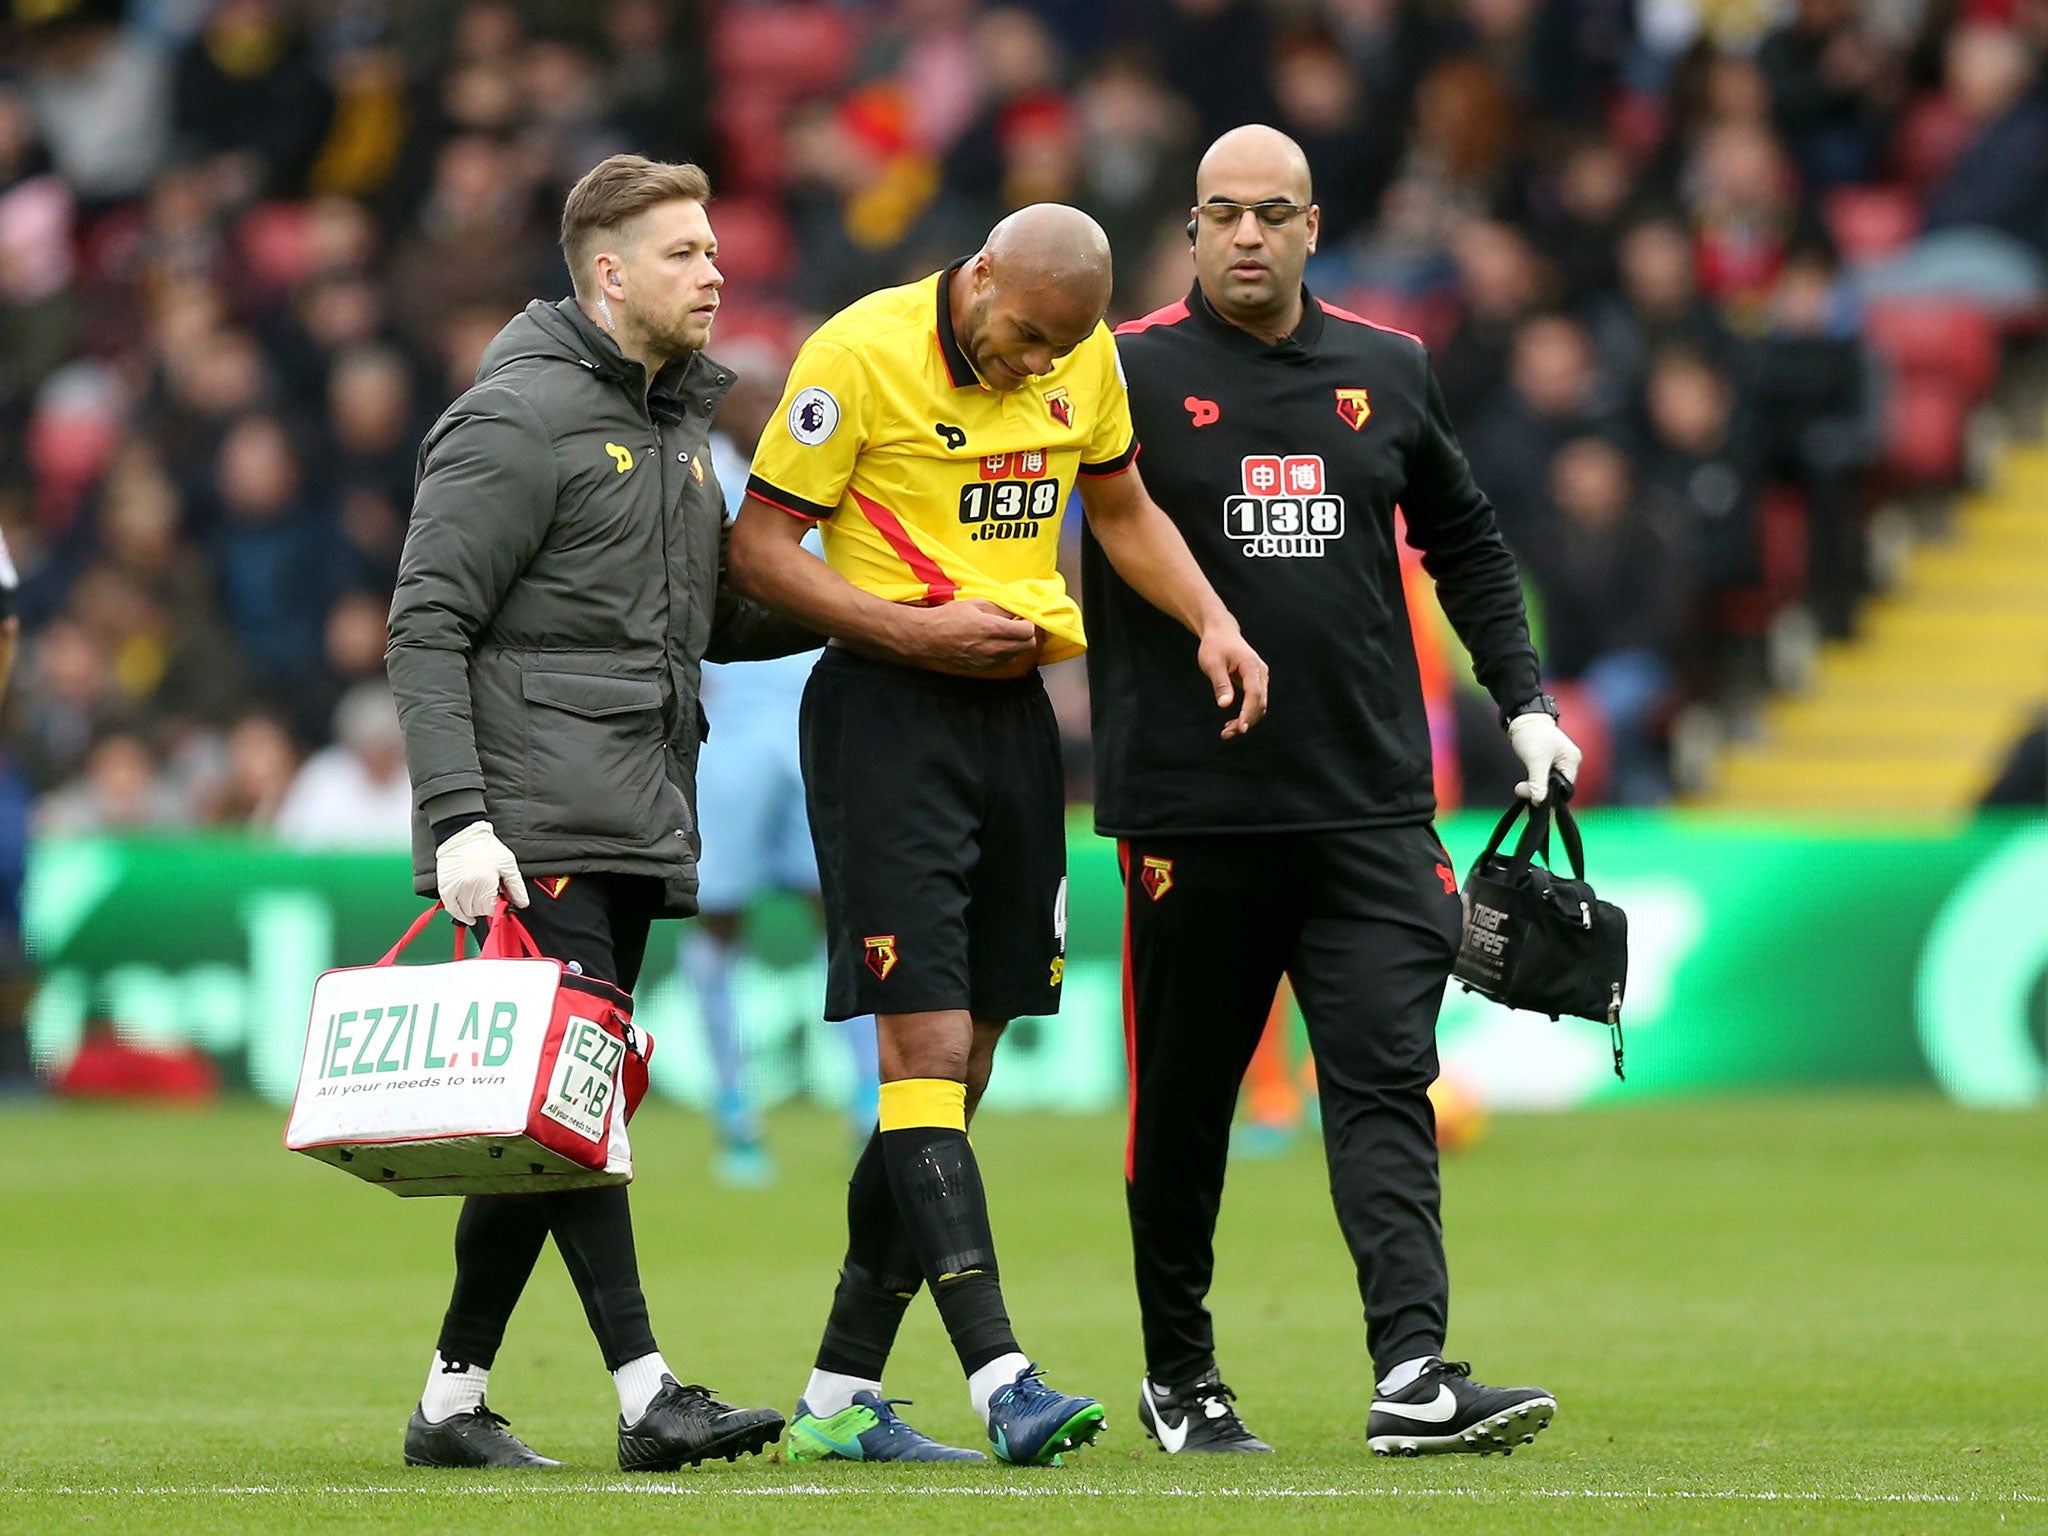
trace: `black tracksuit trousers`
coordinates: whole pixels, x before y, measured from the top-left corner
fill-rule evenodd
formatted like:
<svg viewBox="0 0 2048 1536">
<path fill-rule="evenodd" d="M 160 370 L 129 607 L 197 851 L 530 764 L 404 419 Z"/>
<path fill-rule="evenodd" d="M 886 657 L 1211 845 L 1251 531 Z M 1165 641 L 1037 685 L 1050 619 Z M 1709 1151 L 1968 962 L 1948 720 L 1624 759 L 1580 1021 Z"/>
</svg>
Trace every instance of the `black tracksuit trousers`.
<svg viewBox="0 0 2048 1536">
<path fill-rule="evenodd" d="M 1239 1088 L 1283 974 L 1292 980 L 1314 1053 L 1331 1191 L 1342 1233 L 1354 1258 L 1376 1376 L 1405 1360 L 1442 1351 L 1448 1307 L 1433 1110 L 1426 1092 L 1437 1073 L 1436 1019 L 1459 940 L 1462 910 L 1449 860 L 1429 825 L 1301 833 L 1147 836 L 1120 842 L 1126 889 L 1125 1021 L 1131 1085 L 1127 1196 L 1148 1372 L 1157 1384 L 1184 1386 L 1215 1366 L 1213 1328 L 1205 1302 L 1214 1270 L 1213 1240 Z"/>
<path fill-rule="evenodd" d="M 442 1357 L 488 1368 L 493 1363 L 509 1319 L 551 1234 L 578 1292 L 608 1371 L 656 1350 L 638 1272 L 627 1185 L 525 1195 L 473 1195 L 465 1198 L 455 1232 L 456 1279 L 437 1345 Z M 641 970 L 653 914 L 660 909 L 662 884 L 651 877 L 599 873 L 557 878 L 526 876 L 530 905 L 515 912 L 544 955 L 580 965 L 582 973 L 631 991 Z M 479 941 L 487 935 L 488 919 L 473 925 Z"/>
</svg>

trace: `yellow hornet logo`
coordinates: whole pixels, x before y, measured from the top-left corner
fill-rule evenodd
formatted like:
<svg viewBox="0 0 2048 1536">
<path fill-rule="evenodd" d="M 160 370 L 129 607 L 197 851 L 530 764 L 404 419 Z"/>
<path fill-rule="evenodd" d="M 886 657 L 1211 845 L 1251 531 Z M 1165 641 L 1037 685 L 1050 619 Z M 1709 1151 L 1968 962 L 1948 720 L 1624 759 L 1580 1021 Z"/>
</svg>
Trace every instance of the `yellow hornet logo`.
<svg viewBox="0 0 2048 1536">
<path fill-rule="evenodd" d="M 898 963 L 895 935 L 878 935 L 865 937 L 865 960 L 868 968 L 880 980 L 886 980 Z"/>
<path fill-rule="evenodd" d="M 1174 887 L 1173 863 L 1171 859 L 1147 856 L 1143 858 L 1140 876 L 1140 883 L 1152 901 L 1159 902 Z"/>
<path fill-rule="evenodd" d="M 632 451 L 615 443 L 607 442 L 605 448 L 615 462 L 618 473 L 624 474 L 631 470 L 635 461 Z"/>
</svg>

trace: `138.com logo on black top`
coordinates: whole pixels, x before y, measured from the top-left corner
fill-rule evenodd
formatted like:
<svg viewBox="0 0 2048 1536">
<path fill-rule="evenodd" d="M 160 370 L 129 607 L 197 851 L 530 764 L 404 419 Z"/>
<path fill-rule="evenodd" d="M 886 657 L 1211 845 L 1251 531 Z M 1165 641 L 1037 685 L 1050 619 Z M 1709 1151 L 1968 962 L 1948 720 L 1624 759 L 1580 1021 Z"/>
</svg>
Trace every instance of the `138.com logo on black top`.
<svg viewBox="0 0 2048 1536">
<path fill-rule="evenodd" d="M 1227 497 L 1224 504 L 1225 536 L 1240 542 L 1245 556 L 1279 558 L 1323 556 L 1326 544 L 1344 534 L 1344 507 L 1342 497 L 1327 492 L 1321 455 L 1252 455 L 1241 460 L 1243 494 Z"/>
</svg>

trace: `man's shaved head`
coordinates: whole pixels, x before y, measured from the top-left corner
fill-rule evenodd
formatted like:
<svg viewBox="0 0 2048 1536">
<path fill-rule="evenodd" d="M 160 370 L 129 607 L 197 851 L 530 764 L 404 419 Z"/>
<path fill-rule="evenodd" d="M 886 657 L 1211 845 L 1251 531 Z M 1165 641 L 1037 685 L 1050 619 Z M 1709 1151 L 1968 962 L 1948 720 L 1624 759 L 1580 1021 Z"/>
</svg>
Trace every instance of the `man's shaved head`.
<svg viewBox="0 0 2048 1536">
<path fill-rule="evenodd" d="M 1196 197 L 1198 203 L 1219 199 L 1250 204 L 1275 198 L 1306 206 L 1312 199 L 1311 175 L 1306 155 L 1294 140 L 1278 130 L 1262 124 L 1249 124 L 1230 130 L 1216 140 L 1203 156 L 1197 168 Z"/>
<path fill-rule="evenodd" d="M 996 224 L 983 247 L 957 275 L 951 299 L 956 337 L 983 381 L 1000 392 L 1018 388 L 1030 377 L 1044 374 L 1095 330 L 1107 309 L 1112 287 L 1111 253 L 1106 235 L 1093 219 L 1076 208 L 1050 203 L 1027 206 Z"/>
<path fill-rule="evenodd" d="M 1112 270 L 1109 240 L 1097 222 L 1083 211 L 1063 204 L 1043 203 L 1025 207 L 1001 220 L 992 230 L 983 248 L 998 286 L 1023 292 L 1042 287 L 1054 287 L 1083 303 L 1094 302 L 1098 319 L 1110 300 Z"/>
<path fill-rule="evenodd" d="M 1231 129 L 1211 145 L 1199 163 L 1190 227 L 1198 282 L 1212 307 L 1228 321 L 1271 340 L 1291 333 L 1301 316 L 1302 274 L 1319 234 L 1319 211 L 1313 206 L 1310 167 L 1299 144 L 1274 128 L 1253 124 Z"/>
</svg>

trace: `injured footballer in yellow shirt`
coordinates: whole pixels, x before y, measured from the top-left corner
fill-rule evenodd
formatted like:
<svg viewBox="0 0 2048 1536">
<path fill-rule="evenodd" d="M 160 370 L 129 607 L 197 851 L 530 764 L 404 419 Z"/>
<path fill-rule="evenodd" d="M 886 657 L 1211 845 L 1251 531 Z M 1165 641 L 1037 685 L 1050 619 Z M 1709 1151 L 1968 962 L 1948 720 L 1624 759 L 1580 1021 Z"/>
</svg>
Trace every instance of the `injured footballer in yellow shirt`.
<svg viewBox="0 0 2048 1536">
<path fill-rule="evenodd" d="M 1047 372 L 1006 391 L 985 386 L 957 341 L 946 297 L 949 271 L 869 296 L 828 321 L 803 347 L 792 369 L 781 407 L 762 435 L 748 487 L 750 494 L 798 517 L 821 522 L 826 562 L 856 587 L 889 601 L 919 605 L 978 599 L 1035 625 L 1040 643 L 1013 671 L 1078 656 L 1086 647 L 1080 612 L 1057 565 L 1061 529 L 1078 477 L 1118 475 L 1135 460 L 1136 445 L 1113 339 L 1101 324 Z"/>
</svg>

